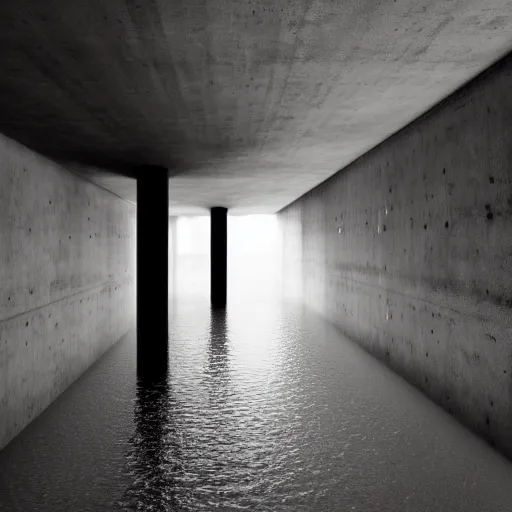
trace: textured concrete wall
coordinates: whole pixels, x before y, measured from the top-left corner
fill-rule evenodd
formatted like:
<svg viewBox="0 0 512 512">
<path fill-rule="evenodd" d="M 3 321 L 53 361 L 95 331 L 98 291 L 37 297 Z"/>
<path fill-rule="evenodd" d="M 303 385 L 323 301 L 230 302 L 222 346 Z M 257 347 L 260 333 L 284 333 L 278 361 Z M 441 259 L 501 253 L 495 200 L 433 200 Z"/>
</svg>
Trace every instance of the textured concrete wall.
<svg viewBox="0 0 512 512">
<path fill-rule="evenodd" d="M 284 263 L 287 268 L 286 290 L 291 296 L 301 292 L 305 303 L 323 314 L 351 337 L 429 395 L 433 399 L 508 455 L 512 456 L 512 97 L 512 65 L 509 59 L 495 66 L 422 117 L 283 210 L 280 215 L 284 237 Z"/>
<path fill-rule="evenodd" d="M 0 135 L 0 449 L 7 443 L 125 333 L 135 325 L 134 282 L 135 234 L 135 206 L 62 169 L 55 164 L 7 138 Z"/>
</svg>

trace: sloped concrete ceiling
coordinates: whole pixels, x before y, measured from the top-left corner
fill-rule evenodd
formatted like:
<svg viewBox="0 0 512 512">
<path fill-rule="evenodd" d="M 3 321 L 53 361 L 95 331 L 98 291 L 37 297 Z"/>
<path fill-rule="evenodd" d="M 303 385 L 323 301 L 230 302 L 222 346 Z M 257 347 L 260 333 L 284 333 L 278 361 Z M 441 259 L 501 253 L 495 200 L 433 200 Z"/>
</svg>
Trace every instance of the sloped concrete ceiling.
<svg viewBox="0 0 512 512">
<path fill-rule="evenodd" d="M 225 205 L 235 213 L 275 212 L 391 135 L 512 49 L 512 0 L 371 0 L 351 1 L 309 0 L 151 0 L 17 0 L 0 3 L 0 131 L 43 154 L 57 160 L 128 199 L 135 200 L 134 180 L 118 175 L 137 165 L 159 165 L 170 168 L 171 214 L 198 212 L 212 205 Z"/>
</svg>

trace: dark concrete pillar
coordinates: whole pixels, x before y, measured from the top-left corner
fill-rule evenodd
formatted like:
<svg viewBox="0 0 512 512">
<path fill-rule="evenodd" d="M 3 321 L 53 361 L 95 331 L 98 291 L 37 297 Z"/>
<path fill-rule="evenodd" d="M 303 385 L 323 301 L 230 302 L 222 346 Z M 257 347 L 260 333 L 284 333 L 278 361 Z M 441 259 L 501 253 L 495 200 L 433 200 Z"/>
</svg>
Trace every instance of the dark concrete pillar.
<svg viewBox="0 0 512 512">
<path fill-rule="evenodd" d="M 169 243 L 170 247 L 169 254 L 170 267 L 169 269 L 170 295 L 175 297 L 177 290 L 177 226 L 178 216 L 170 216 L 169 219 L 169 230 L 170 234 Z"/>
<path fill-rule="evenodd" d="M 218 308 L 222 308 L 226 306 L 227 287 L 227 209 L 222 207 L 215 207 L 211 209 L 211 232 L 210 236 L 211 252 L 211 306 Z"/>
<path fill-rule="evenodd" d="M 161 374 L 167 367 L 168 345 L 168 274 L 169 226 L 169 186 L 167 169 L 156 167 L 145 167 L 137 169 L 137 364 L 138 372 Z"/>
</svg>

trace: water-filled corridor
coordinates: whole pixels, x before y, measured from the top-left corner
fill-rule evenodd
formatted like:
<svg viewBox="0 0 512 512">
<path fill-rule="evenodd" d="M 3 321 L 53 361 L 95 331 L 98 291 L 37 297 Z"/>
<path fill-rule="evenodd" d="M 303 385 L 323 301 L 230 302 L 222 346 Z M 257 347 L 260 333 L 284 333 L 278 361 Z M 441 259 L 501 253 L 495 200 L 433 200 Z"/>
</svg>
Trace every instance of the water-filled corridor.
<svg viewBox="0 0 512 512">
<path fill-rule="evenodd" d="M 512 512 L 512 0 L 400 1 L 271 0 L 0 1 L 0 512 L 220 511 L 291 512 Z"/>
<path fill-rule="evenodd" d="M 211 311 L 207 299 L 185 296 L 170 303 L 169 373 L 136 381 L 135 334 L 125 337 L 0 453 L 0 511 L 92 511 L 105 510 L 168 511 L 230 510 L 286 511 L 499 511 L 508 510 L 512 501 L 512 464 L 420 393 L 317 316 L 295 304 L 256 298 L 231 302 L 226 311 Z"/>
</svg>

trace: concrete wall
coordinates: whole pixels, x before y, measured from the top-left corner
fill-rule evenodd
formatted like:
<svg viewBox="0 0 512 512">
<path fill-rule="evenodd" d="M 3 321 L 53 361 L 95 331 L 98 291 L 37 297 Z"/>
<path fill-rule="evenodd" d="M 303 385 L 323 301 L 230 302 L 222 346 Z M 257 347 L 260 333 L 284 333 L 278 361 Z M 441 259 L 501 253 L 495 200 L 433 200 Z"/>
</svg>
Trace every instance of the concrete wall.
<svg viewBox="0 0 512 512">
<path fill-rule="evenodd" d="M 286 292 L 296 297 L 302 296 L 305 304 L 323 314 L 347 334 L 508 455 L 512 456 L 512 96 L 512 62 L 510 58 L 498 64 L 419 119 L 280 212 L 283 235 Z"/>
<path fill-rule="evenodd" d="M 135 207 L 104 190 L 64 170 L 52 162 L 0 135 L 0 449 L 4 446 L 124 334 L 135 325 L 134 275 L 135 251 Z"/>
</svg>

